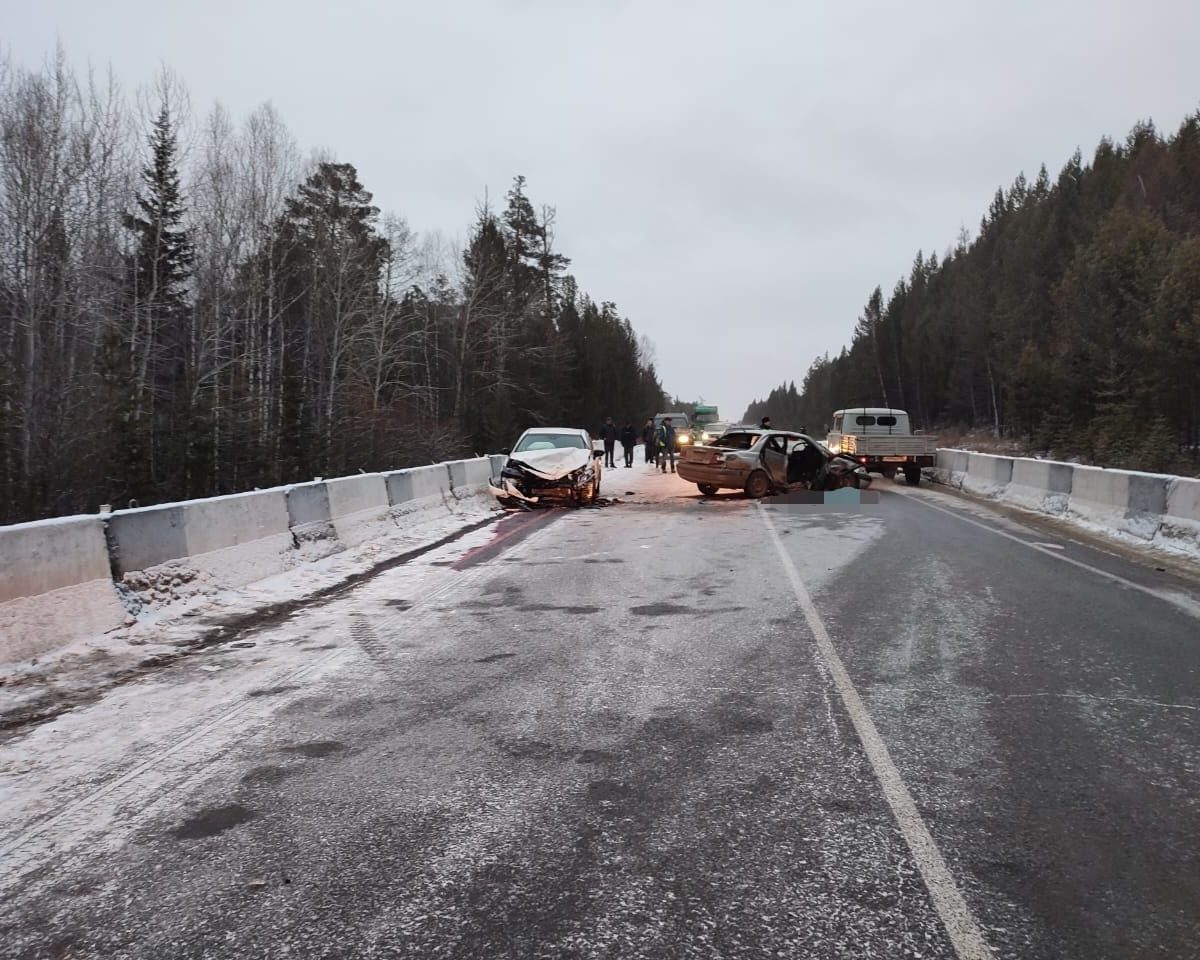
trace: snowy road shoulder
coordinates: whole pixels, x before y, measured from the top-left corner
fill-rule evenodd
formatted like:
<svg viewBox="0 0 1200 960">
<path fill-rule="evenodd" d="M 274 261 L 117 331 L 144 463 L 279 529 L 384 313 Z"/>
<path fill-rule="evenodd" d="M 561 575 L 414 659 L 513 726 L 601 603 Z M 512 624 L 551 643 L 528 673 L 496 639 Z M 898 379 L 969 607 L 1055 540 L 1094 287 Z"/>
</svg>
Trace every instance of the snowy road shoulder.
<svg viewBox="0 0 1200 960">
<path fill-rule="evenodd" d="M 182 598 L 167 591 L 159 597 L 141 598 L 137 615 L 130 614 L 123 628 L 83 640 L 43 657 L 24 662 L 0 665 L 0 740 L 20 734 L 31 725 L 48 721 L 79 705 L 93 701 L 118 685 L 142 679 L 164 666 L 209 647 L 236 643 L 255 630 L 281 621 L 296 610 L 329 597 L 387 569 L 475 535 L 487 540 L 486 528 L 502 515 L 488 498 L 474 498 L 459 504 L 456 512 L 397 527 L 395 532 L 262 580 L 239 590 L 202 589 Z"/>
</svg>

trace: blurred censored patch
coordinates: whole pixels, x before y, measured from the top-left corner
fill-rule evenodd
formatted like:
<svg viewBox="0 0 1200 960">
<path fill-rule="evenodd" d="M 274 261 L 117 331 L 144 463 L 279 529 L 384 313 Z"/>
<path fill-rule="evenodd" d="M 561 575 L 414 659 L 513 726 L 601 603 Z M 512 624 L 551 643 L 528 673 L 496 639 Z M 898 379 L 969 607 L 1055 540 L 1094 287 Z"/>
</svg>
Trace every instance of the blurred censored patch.
<svg viewBox="0 0 1200 960">
<path fill-rule="evenodd" d="M 801 490 L 778 495 L 764 502 L 765 506 L 773 507 L 777 506 L 798 507 L 824 507 L 832 509 L 874 505 L 879 503 L 879 493 L 868 490 L 864 491 L 851 488 L 842 488 L 834 491 L 823 491 Z"/>
</svg>

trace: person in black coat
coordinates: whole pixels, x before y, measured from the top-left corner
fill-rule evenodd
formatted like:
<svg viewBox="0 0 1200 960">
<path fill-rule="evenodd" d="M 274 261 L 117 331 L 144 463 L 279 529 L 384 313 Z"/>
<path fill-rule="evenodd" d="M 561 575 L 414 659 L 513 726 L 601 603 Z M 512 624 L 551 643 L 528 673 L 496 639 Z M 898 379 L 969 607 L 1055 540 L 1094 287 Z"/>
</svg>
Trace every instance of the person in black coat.
<svg viewBox="0 0 1200 960">
<path fill-rule="evenodd" d="M 642 430 L 641 437 L 644 447 L 645 463 L 650 464 L 655 463 L 656 451 L 655 430 L 653 420 L 649 418 Z"/>
<path fill-rule="evenodd" d="M 637 440 L 637 433 L 631 422 L 627 420 L 620 433 L 620 440 L 622 445 L 626 467 L 630 469 L 633 465 L 634 451 Z"/>
<path fill-rule="evenodd" d="M 618 430 L 611 416 L 605 419 L 600 432 L 604 447 L 605 455 L 605 467 L 615 467 L 615 447 L 618 436 Z"/>
</svg>

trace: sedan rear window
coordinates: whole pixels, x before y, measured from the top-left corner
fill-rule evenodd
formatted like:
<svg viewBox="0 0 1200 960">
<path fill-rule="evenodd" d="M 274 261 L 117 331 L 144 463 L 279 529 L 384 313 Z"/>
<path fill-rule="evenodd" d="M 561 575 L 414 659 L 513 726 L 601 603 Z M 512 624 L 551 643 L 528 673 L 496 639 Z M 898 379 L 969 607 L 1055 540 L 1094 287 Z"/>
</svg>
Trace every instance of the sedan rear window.
<svg viewBox="0 0 1200 960">
<path fill-rule="evenodd" d="M 524 452 L 549 449 L 568 448 L 587 449 L 587 445 L 581 435 L 576 433 L 563 433 L 561 434 L 540 434 L 528 435 L 522 438 L 514 449 L 514 452 Z"/>
<path fill-rule="evenodd" d="M 735 432 L 736 433 L 728 433 L 719 438 L 719 446 L 724 448 L 745 450 L 750 448 L 756 443 L 759 438 L 760 434 Z"/>
</svg>

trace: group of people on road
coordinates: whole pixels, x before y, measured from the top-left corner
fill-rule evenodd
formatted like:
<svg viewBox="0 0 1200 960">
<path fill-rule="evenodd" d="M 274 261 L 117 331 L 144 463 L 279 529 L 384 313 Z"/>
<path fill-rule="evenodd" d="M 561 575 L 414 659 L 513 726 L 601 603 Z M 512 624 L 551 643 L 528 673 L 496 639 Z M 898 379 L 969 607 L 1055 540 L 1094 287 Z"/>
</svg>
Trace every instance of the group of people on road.
<svg viewBox="0 0 1200 960">
<path fill-rule="evenodd" d="M 610 415 L 605 421 L 600 430 L 600 436 L 603 442 L 605 457 L 605 467 L 615 467 L 615 448 L 618 438 L 621 443 L 626 467 L 633 467 L 634 451 L 637 440 L 637 433 L 631 421 L 627 421 L 623 427 L 618 428 Z"/>
<path fill-rule="evenodd" d="M 675 472 L 675 439 L 671 419 L 666 417 L 656 429 L 652 418 L 647 420 L 640 434 L 640 439 L 644 446 L 645 464 L 657 463 L 664 473 L 669 462 L 670 472 Z M 626 468 L 632 468 L 634 459 L 634 452 L 639 436 L 630 420 L 619 429 L 610 415 L 601 427 L 600 436 L 604 447 L 605 467 L 616 467 L 615 452 L 617 440 L 621 443 Z"/>
</svg>

